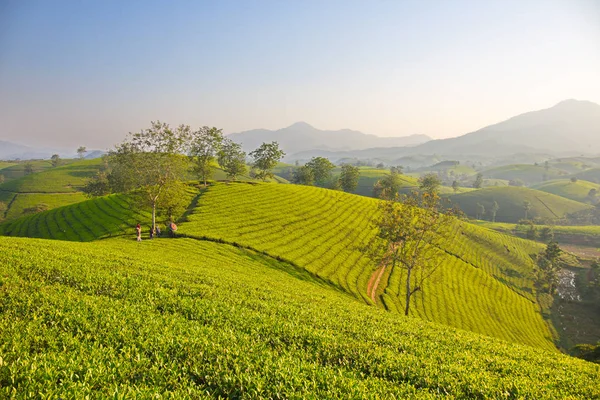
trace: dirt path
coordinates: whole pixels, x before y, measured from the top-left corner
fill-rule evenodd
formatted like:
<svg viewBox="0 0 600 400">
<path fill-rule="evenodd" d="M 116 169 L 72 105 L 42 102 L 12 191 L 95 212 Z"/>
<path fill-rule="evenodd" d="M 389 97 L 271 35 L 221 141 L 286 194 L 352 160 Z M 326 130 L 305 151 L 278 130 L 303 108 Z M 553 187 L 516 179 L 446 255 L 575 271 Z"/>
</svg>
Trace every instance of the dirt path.
<svg viewBox="0 0 600 400">
<path fill-rule="evenodd" d="M 383 275 L 385 271 L 386 267 L 384 266 L 383 266 L 374 271 L 368 283 L 367 290 L 367 294 L 376 305 L 376 294 L 381 278 Z"/>
</svg>

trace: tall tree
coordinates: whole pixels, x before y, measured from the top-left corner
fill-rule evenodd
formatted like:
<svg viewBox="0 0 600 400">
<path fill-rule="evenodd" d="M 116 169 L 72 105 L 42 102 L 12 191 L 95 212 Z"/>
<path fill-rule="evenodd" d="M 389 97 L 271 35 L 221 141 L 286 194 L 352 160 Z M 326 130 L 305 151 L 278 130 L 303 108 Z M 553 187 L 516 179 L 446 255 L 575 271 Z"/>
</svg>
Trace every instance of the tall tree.
<svg viewBox="0 0 600 400">
<path fill-rule="evenodd" d="M 83 159 L 85 155 L 86 152 L 87 154 L 87 150 L 85 146 L 81 146 L 77 149 L 77 153 L 80 159 Z"/>
<path fill-rule="evenodd" d="M 272 170 L 285 155 L 285 152 L 280 149 L 278 143 L 274 141 L 270 143 L 264 143 L 258 148 L 249 154 L 254 159 L 253 166 L 253 176 L 264 181 L 269 178 L 273 178 L 274 176 Z"/>
<path fill-rule="evenodd" d="M 360 175 L 360 171 L 358 167 L 348 164 L 342 164 L 341 171 L 340 180 L 341 188 L 346 192 L 354 192 L 356 189 Z"/>
<path fill-rule="evenodd" d="M 491 209 L 492 222 L 496 222 L 496 219 L 497 213 L 500 209 L 499 205 L 496 200 L 494 202 Z"/>
<path fill-rule="evenodd" d="M 330 180 L 332 171 L 335 167 L 327 158 L 321 157 L 313 157 L 309 162 L 304 164 L 311 169 L 313 173 L 314 179 L 317 185 L 324 185 Z"/>
<path fill-rule="evenodd" d="M 215 127 L 209 128 L 208 126 L 204 126 L 195 131 L 191 132 L 189 150 L 189 154 L 193 162 L 193 169 L 203 183 L 206 188 L 207 182 L 212 176 L 216 167 L 216 157 L 224 140 L 222 130 Z"/>
<path fill-rule="evenodd" d="M 539 283 L 548 285 L 548 291 L 552 294 L 554 293 L 558 284 L 559 278 L 560 264 L 559 259 L 562 251 L 556 242 L 549 242 L 547 245 L 545 250 L 538 254 L 537 260 L 538 270 L 538 275 Z"/>
<path fill-rule="evenodd" d="M 431 195 L 433 194 L 437 194 L 442 183 L 440 179 L 437 175 L 433 173 L 429 173 L 419 178 L 418 183 L 419 181 L 419 189 L 423 192 Z"/>
<path fill-rule="evenodd" d="M 61 161 L 60 156 L 57 154 L 53 154 L 51 158 L 51 163 L 53 167 L 56 167 L 60 165 Z"/>
<path fill-rule="evenodd" d="M 479 203 L 477 203 L 477 214 L 476 218 L 479 219 L 483 219 L 483 217 L 485 213 L 485 207 L 483 204 Z"/>
<path fill-rule="evenodd" d="M 452 216 L 452 210 L 447 214 L 440 213 L 440 199 L 438 195 L 422 192 L 405 198 L 402 204 L 399 203 L 399 196 L 395 195 L 392 199 L 379 203 L 379 212 L 375 220 L 376 236 L 370 245 L 368 253 L 377 264 L 391 269 L 390 274 L 397 268 L 403 269 L 406 273 L 402 274 L 405 293 L 405 315 L 409 315 L 411 300 L 414 294 L 423 290 L 423 285 L 443 263 L 442 253 L 437 249 L 450 235 L 452 226 L 455 220 Z"/>
<path fill-rule="evenodd" d="M 25 175 L 29 175 L 33 173 L 34 172 L 33 165 L 31 162 L 26 162 L 24 166 L 24 173 Z"/>
<path fill-rule="evenodd" d="M 483 175 L 480 173 L 478 173 L 473 184 L 473 188 L 479 189 L 482 187 L 483 183 Z"/>
<path fill-rule="evenodd" d="M 297 168 L 293 171 L 292 178 L 292 182 L 296 184 L 306 185 L 310 186 L 314 184 L 314 177 L 313 170 L 309 167 L 305 165 Z"/>
<path fill-rule="evenodd" d="M 110 171 L 108 178 L 112 192 L 132 192 L 140 206 L 152 208 L 152 228 L 156 228 L 156 211 L 165 203 L 180 192 L 182 183 L 189 166 L 188 159 L 183 155 L 191 131 L 189 126 L 181 125 L 173 130 L 168 124 L 159 121 L 151 123 L 151 127 L 136 133 L 130 133 L 125 141 L 109 153 L 108 160 Z"/>
<path fill-rule="evenodd" d="M 229 180 L 235 180 L 236 177 L 247 172 L 246 159 L 246 154 L 242 149 L 241 145 L 227 138 L 225 138 L 218 153 L 218 163 L 226 174 Z"/>
<path fill-rule="evenodd" d="M 531 209 L 532 205 L 530 201 L 526 200 L 524 200 L 523 203 L 523 208 L 525 212 L 525 218 L 527 221 L 528 217 L 528 214 Z"/>
<path fill-rule="evenodd" d="M 456 193 L 457 193 L 460 187 L 460 186 L 457 180 L 454 180 L 452 184 L 452 188 L 455 194 Z"/>
</svg>

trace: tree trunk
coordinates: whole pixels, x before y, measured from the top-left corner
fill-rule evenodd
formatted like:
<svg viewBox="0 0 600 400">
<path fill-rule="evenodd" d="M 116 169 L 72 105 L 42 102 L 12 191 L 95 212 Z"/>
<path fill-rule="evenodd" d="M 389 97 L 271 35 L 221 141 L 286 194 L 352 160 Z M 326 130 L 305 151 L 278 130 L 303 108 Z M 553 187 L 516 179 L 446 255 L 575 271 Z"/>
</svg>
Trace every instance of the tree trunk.
<svg viewBox="0 0 600 400">
<path fill-rule="evenodd" d="M 410 288 L 410 280 L 412 269 L 413 268 L 409 268 L 407 269 L 406 290 L 406 299 L 405 312 L 405 316 L 409 316 L 409 312 L 411 293 L 412 295 Z"/>
<path fill-rule="evenodd" d="M 154 201 L 152 207 L 152 231 L 156 230 L 155 229 L 156 223 L 156 201 Z"/>
</svg>

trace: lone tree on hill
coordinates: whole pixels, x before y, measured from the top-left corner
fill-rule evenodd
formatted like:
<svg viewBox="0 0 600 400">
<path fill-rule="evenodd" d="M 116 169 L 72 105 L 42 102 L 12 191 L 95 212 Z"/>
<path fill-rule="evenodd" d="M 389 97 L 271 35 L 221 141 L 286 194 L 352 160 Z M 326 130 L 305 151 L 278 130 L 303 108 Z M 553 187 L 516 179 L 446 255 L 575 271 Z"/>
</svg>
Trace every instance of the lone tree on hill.
<svg viewBox="0 0 600 400">
<path fill-rule="evenodd" d="M 332 170 L 336 167 L 330 161 L 329 159 L 322 157 L 313 157 L 309 162 L 304 165 L 312 170 L 314 178 L 315 184 L 322 186 L 326 184 L 330 179 Z"/>
<path fill-rule="evenodd" d="M 389 174 L 378 180 L 375 184 L 373 188 L 373 194 L 375 197 L 389 199 L 393 198 L 403 186 L 402 178 L 400 174 L 395 169 L 391 169 Z"/>
<path fill-rule="evenodd" d="M 127 139 L 113 150 L 109 152 L 108 161 L 110 172 L 108 176 L 111 192 L 132 192 L 138 203 L 142 206 L 148 206 L 152 211 L 152 228 L 156 228 L 156 213 L 159 208 L 171 201 L 173 197 L 178 197 L 185 185 L 182 181 L 189 167 L 188 159 L 183 154 L 185 150 L 190 133 L 190 126 L 181 125 L 173 130 L 168 124 L 159 121 L 151 123 L 151 127 L 136 133 L 130 133 Z"/>
<path fill-rule="evenodd" d="M 80 159 L 83 159 L 85 157 L 85 153 L 87 153 L 87 150 L 85 146 L 81 146 L 77 149 L 77 153 Z"/>
<path fill-rule="evenodd" d="M 222 130 L 212 127 L 204 126 L 195 131 L 191 132 L 189 150 L 189 154 L 193 162 L 193 170 L 204 183 L 205 188 L 207 186 L 207 182 L 212 176 L 216 167 L 216 157 L 224 140 Z"/>
<path fill-rule="evenodd" d="M 460 186 L 457 180 L 454 180 L 452 184 L 452 188 L 455 194 L 456 193 L 457 193 L 460 187 Z"/>
<path fill-rule="evenodd" d="M 358 167 L 347 164 L 343 164 L 341 168 L 340 182 L 342 189 L 346 192 L 354 192 L 358 184 L 359 177 L 360 175 L 360 171 Z"/>
<path fill-rule="evenodd" d="M 429 173 L 419 178 L 418 183 L 419 181 L 419 189 L 423 192 L 430 195 L 437 194 L 442 183 L 440 179 L 437 175 L 433 173 Z"/>
<path fill-rule="evenodd" d="M 548 285 L 548 291 L 551 295 L 554 293 L 558 284 L 559 278 L 560 265 L 559 258 L 562 252 L 562 251 L 556 242 L 549 242 L 545 250 L 538 254 L 537 258 L 538 272 L 538 283 L 542 285 Z"/>
<path fill-rule="evenodd" d="M 280 149 L 278 143 L 274 141 L 270 143 L 264 143 L 258 148 L 249 154 L 254 160 L 252 174 L 253 177 L 265 181 L 269 178 L 273 178 L 274 176 L 272 170 L 285 155 L 285 152 Z"/>
<path fill-rule="evenodd" d="M 313 170 L 309 167 L 305 165 L 297 168 L 293 171 L 292 178 L 292 182 L 296 184 L 306 185 L 310 186 L 314 184 L 314 177 Z"/>
<path fill-rule="evenodd" d="M 478 173 L 473 184 L 473 188 L 479 189 L 482 187 L 483 183 L 483 175 L 480 173 Z"/>
<path fill-rule="evenodd" d="M 404 312 L 408 317 L 412 296 L 416 293 L 423 290 L 424 284 L 436 271 L 443 263 L 442 253 L 438 248 L 450 235 L 454 222 L 453 211 L 449 210 L 447 214 L 437 212 L 440 208 L 440 198 L 436 193 L 420 192 L 404 198 L 402 204 L 397 194 L 389 200 L 379 203 L 379 212 L 375 222 L 377 232 L 368 249 L 369 255 L 378 265 L 391 268 L 390 274 L 398 267 L 406 271 L 402 275 L 405 294 L 405 308 Z"/>
<path fill-rule="evenodd" d="M 496 219 L 497 213 L 500 209 L 499 205 L 496 200 L 494 202 L 491 209 L 492 222 L 496 222 Z"/>
<path fill-rule="evenodd" d="M 242 149 L 241 145 L 225 137 L 218 153 L 218 162 L 230 181 L 235 180 L 238 175 L 242 175 L 247 172 L 246 159 L 246 154 Z"/>
<path fill-rule="evenodd" d="M 57 154 L 53 154 L 51 158 L 51 163 L 53 167 L 56 167 L 60 165 L 61 161 L 60 156 Z"/>
<path fill-rule="evenodd" d="M 29 175 L 33 173 L 34 172 L 33 165 L 31 162 L 26 162 L 24 166 L 24 173 L 25 175 Z"/>
<path fill-rule="evenodd" d="M 528 218 L 528 214 L 531 209 L 532 205 L 530 201 L 526 200 L 524 200 L 523 203 L 523 208 L 525 212 L 525 220 L 529 219 Z"/>
</svg>

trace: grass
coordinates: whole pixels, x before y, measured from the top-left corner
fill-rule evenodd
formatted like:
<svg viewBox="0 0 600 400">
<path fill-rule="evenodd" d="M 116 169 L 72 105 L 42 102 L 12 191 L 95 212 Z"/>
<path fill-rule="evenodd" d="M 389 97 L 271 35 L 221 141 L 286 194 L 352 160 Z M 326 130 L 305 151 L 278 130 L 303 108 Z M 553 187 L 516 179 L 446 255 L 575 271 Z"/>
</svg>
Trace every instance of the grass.
<svg viewBox="0 0 600 400">
<path fill-rule="evenodd" d="M 404 318 L 369 307 L 289 266 L 252 252 L 226 245 L 186 239 L 142 241 L 110 239 L 94 243 L 76 243 L 0 237 L 0 397 L 11 398 L 350 398 L 498 398 L 599 398 L 598 378 L 600 367 L 568 356 L 490 338 L 410 318 Z"/>
<path fill-rule="evenodd" d="M 17 179 L 26 176 L 25 171 L 25 163 L 32 163 L 33 172 L 35 173 L 47 170 L 52 168 L 51 160 L 31 160 L 29 161 L 21 161 L 17 163 L 11 163 L 1 162 L 4 167 L 0 168 L 0 174 L 4 175 L 6 181 Z M 63 160 L 62 162 L 67 164 L 75 160 Z"/>
<path fill-rule="evenodd" d="M 540 166 L 525 164 L 515 164 L 487 169 L 481 172 L 484 178 L 493 179 L 512 180 L 521 179 L 525 184 L 529 185 L 542 182 L 546 176 L 546 179 L 556 179 L 568 175 L 568 173 L 552 167 L 550 167 L 547 171 L 544 166 Z"/>
<path fill-rule="evenodd" d="M 545 192 L 550 193 L 576 201 L 585 203 L 590 201 L 588 194 L 590 190 L 595 189 L 600 193 L 600 184 L 581 180 L 573 182 L 569 179 L 563 179 L 561 180 L 555 180 L 546 182 L 532 186 L 533 189 L 539 190 Z"/>
<path fill-rule="evenodd" d="M 532 204 L 528 214 L 528 218 L 541 218 L 551 220 L 563 217 L 566 213 L 578 212 L 591 206 L 552 194 L 532 189 L 521 187 L 490 187 L 466 193 L 449 196 L 450 201 L 458 206 L 470 217 L 476 217 L 478 210 L 478 204 L 482 204 L 486 212 L 484 219 L 491 219 L 490 212 L 495 201 L 499 204 L 499 209 L 495 219 L 500 222 L 516 222 L 525 217 L 524 201 L 528 201 Z"/>
</svg>

